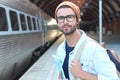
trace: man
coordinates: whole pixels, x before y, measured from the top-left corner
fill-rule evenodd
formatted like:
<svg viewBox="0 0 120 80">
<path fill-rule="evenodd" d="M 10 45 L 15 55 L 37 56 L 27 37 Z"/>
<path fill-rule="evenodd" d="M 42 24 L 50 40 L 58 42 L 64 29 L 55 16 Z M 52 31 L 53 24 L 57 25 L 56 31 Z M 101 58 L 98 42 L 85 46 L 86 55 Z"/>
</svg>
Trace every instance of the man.
<svg viewBox="0 0 120 80">
<path fill-rule="evenodd" d="M 87 43 L 80 58 L 80 61 L 76 60 L 73 60 L 75 55 L 76 54 L 79 47 L 80 47 L 84 40 L 89 39 L 89 38 L 85 33 L 84 31 L 77 29 L 78 23 L 79 25 L 80 17 L 80 10 L 78 6 L 77 6 L 73 3 L 66 1 L 65 1 L 58 5 L 55 11 L 55 16 L 58 26 L 58 27 L 60 30 L 65 36 L 65 41 L 58 47 L 57 52 L 57 56 L 61 61 L 63 65 L 63 69 L 65 74 L 66 79 L 70 80 L 74 80 L 74 77 L 80 78 L 77 80 L 118 80 L 118 77 L 117 77 L 115 65 L 111 62 L 104 48 L 103 48 L 95 42 L 93 41 L 89 41 L 91 42 Z M 61 74 L 60 72 L 59 79 L 60 80 L 61 80 Z"/>
</svg>

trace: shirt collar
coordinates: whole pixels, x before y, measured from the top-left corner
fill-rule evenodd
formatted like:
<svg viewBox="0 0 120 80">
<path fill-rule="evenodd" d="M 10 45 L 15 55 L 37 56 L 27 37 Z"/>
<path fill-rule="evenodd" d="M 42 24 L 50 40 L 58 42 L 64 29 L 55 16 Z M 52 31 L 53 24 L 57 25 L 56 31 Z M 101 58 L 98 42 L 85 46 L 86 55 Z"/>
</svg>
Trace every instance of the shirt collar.
<svg viewBox="0 0 120 80">
<path fill-rule="evenodd" d="M 75 53 L 81 45 L 84 40 L 87 39 L 87 35 L 86 34 L 83 30 L 79 30 L 80 33 L 82 34 L 80 39 L 78 41 L 75 47 L 72 52 L 73 53 Z M 63 46 L 64 51 L 65 49 L 66 40 L 64 40 L 62 44 Z"/>
<path fill-rule="evenodd" d="M 81 45 L 83 42 L 83 41 L 87 39 L 87 35 L 86 34 L 83 30 L 79 30 L 81 34 L 81 36 L 76 45 L 73 51 L 73 53 L 76 53 L 78 49 Z"/>
</svg>

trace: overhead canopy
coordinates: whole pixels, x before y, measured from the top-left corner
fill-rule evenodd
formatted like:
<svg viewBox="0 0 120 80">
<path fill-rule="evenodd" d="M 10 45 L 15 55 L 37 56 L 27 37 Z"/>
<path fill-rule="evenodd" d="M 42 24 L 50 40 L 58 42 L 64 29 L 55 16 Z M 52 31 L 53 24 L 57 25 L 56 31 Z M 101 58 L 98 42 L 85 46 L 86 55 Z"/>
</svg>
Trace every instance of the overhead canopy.
<svg viewBox="0 0 120 80">
<path fill-rule="evenodd" d="M 66 0 L 69 1 L 74 2 L 76 4 L 81 8 L 82 12 L 81 11 L 82 19 L 82 20 L 87 21 L 93 21 L 98 20 L 99 12 L 99 8 L 98 10 L 99 6 L 99 0 Z M 106 21 L 107 20 L 115 16 L 119 16 L 118 15 L 120 12 L 120 0 L 103 0 L 103 17 Z M 54 16 L 54 12 L 57 5 L 63 1 L 66 1 L 64 0 L 30 0 L 31 2 L 35 4 L 48 14 L 52 16 L 53 18 Z M 83 6 L 82 8 L 80 7 Z"/>
<path fill-rule="evenodd" d="M 84 25 L 84 23 L 87 24 L 93 24 L 98 26 L 99 22 L 99 0 L 67 0 L 68 1 L 70 1 L 76 4 L 80 7 L 81 11 L 81 18 L 83 22 Z M 102 0 L 103 5 L 102 8 L 102 15 L 103 23 L 107 24 L 112 22 L 114 19 L 117 23 L 119 17 L 120 20 L 120 0 Z M 31 2 L 35 4 L 41 9 L 49 15 L 53 17 L 54 19 L 54 14 L 55 16 L 54 12 L 58 4 L 64 1 L 66 1 L 66 0 L 30 0 Z M 114 29 L 116 29 L 114 32 L 117 32 L 116 31 L 119 27 L 115 26 L 118 27 Z M 113 28 L 107 27 L 109 29 L 113 30 Z M 118 32 L 120 32 L 120 31 L 120 29 L 117 31 Z M 108 24 L 107 26 L 109 26 Z"/>
</svg>

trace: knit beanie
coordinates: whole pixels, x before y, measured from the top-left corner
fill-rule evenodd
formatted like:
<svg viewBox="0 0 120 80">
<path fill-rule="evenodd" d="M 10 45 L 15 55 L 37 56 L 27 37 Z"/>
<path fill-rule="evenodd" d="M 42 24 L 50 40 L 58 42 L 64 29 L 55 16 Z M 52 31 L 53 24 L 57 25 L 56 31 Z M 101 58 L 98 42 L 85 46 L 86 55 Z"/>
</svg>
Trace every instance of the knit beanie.
<svg viewBox="0 0 120 80">
<path fill-rule="evenodd" d="M 78 23 L 80 20 L 80 11 L 79 7 L 75 4 L 71 2 L 67 1 L 63 1 L 65 2 L 60 3 L 57 7 L 55 11 L 55 17 L 56 15 L 58 10 L 61 6 L 65 5 L 70 7 L 75 13 L 77 17 Z"/>
</svg>

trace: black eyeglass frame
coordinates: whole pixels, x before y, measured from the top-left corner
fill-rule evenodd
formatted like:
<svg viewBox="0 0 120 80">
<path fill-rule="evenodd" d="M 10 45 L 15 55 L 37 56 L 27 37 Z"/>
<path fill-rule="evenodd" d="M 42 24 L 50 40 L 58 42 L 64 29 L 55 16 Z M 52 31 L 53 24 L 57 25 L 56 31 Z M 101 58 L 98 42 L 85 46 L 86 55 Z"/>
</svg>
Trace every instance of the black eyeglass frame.
<svg viewBox="0 0 120 80">
<path fill-rule="evenodd" d="M 75 21 L 73 20 L 77 17 L 76 16 L 75 14 L 71 14 L 71 15 L 64 16 L 60 16 L 56 17 L 56 19 L 59 23 L 63 23 L 65 20 L 65 19 L 69 22 Z"/>
</svg>

